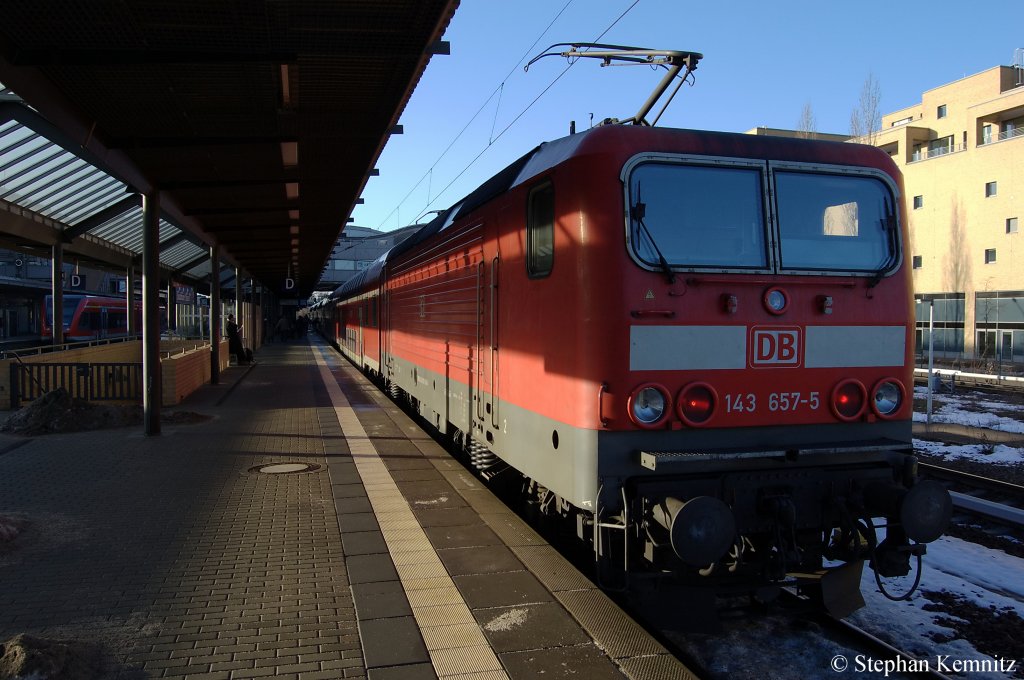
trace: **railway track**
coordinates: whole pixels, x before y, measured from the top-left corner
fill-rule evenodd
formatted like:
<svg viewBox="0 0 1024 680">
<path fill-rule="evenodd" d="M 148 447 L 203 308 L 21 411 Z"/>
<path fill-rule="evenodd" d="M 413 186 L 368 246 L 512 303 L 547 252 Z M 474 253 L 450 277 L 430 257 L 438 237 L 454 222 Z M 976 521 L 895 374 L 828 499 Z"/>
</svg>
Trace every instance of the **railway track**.
<svg viewBox="0 0 1024 680">
<path fill-rule="evenodd" d="M 1024 531 L 1024 486 L 996 479 L 981 476 L 946 467 L 925 463 L 919 463 L 919 471 L 922 475 L 946 483 L 949 488 L 954 507 L 958 510 L 989 521 L 1010 526 L 1018 532 Z"/>
<path fill-rule="evenodd" d="M 865 670 L 875 673 L 882 673 L 887 677 L 900 677 L 931 678 L 935 680 L 949 680 L 949 677 L 934 668 L 935 659 L 923 659 L 895 647 L 867 631 L 845 620 L 832 617 L 826 614 L 820 614 L 819 619 L 825 629 L 835 634 L 839 641 L 851 647 L 864 650 L 867 659 L 860 662 L 865 665 L 870 664 Z M 850 660 L 846 655 L 838 654 L 832 660 L 832 670 L 841 673 L 849 668 L 858 671 L 858 656 Z"/>
</svg>

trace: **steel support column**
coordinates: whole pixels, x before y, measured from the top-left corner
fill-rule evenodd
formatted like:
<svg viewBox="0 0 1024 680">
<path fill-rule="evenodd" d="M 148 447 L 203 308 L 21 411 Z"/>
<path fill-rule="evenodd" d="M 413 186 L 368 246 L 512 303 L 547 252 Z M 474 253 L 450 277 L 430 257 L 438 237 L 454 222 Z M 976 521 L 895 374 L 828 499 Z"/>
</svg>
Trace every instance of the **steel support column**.
<svg viewBox="0 0 1024 680">
<path fill-rule="evenodd" d="M 174 285 L 173 280 L 169 279 L 167 284 L 166 295 L 166 326 L 168 331 L 176 334 L 177 320 L 177 310 L 176 289 Z"/>
<path fill-rule="evenodd" d="M 138 321 L 134 312 L 135 308 L 134 304 L 135 300 L 134 291 L 136 276 L 136 270 L 133 264 L 127 268 L 126 275 L 126 291 L 127 329 L 129 337 L 136 337 L 140 332 Z"/>
<path fill-rule="evenodd" d="M 220 308 L 220 291 L 221 279 L 219 253 L 219 245 L 214 244 L 210 249 L 211 267 L 210 320 L 211 359 L 211 385 L 219 385 L 220 368 L 219 364 L 220 360 L 221 321 Z"/>
<path fill-rule="evenodd" d="M 63 244 L 60 240 L 52 246 L 51 306 L 52 320 L 52 344 L 56 346 L 64 343 L 63 315 Z"/>
<path fill-rule="evenodd" d="M 143 315 L 142 333 L 144 430 L 147 436 L 160 435 L 160 410 L 162 399 L 162 388 L 160 358 L 159 257 L 159 195 L 156 190 L 143 195 L 142 309 Z"/>
</svg>

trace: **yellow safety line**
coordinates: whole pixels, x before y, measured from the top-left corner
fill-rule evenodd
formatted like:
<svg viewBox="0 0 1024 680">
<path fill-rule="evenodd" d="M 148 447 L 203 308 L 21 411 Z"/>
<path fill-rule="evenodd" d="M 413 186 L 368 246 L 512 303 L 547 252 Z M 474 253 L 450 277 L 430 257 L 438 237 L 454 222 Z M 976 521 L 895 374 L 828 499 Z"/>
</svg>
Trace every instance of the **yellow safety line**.
<svg viewBox="0 0 1024 680">
<path fill-rule="evenodd" d="M 316 361 L 342 430 L 376 516 L 401 582 L 439 678 L 450 678 L 468 674 L 485 674 L 495 680 L 509 680 L 501 664 L 416 518 L 358 419 L 353 409 L 333 376 L 320 348 L 313 348 Z"/>
</svg>

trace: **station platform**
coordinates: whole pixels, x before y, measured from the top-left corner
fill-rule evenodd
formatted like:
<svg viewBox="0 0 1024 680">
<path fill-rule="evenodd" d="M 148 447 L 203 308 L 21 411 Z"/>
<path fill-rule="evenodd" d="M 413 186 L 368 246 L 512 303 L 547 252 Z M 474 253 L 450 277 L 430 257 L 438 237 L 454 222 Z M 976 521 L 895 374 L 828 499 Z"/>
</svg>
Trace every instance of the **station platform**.
<svg viewBox="0 0 1024 680">
<path fill-rule="evenodd" d="M 306 340 L 272 344 L 259 350 L 256 365 L 226 369 L 219 385 L 202 387 L 177 409 L 210 417 L 194 424 L 163 424 L 161 436 L 144 437 L 141 427 L 25 438 L 0 436 L 0 517 L 22 530 L 13 541 L 0 541 L 0 642 L 22 633 L 86 650 L 102 672 L 82 678 L 370 678 L 378 680 L 433 678 L 691 678 L 687 669 L 498 499 L 333 349 L 311 334 Z"/>
</svg>

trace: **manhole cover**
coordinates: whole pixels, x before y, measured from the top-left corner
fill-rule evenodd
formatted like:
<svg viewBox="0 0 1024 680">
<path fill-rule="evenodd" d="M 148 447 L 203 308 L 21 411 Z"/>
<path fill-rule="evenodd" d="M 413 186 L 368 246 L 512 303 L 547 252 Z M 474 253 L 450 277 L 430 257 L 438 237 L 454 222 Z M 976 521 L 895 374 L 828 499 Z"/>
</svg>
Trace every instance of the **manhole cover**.
<svg viewBox="0 0 1024 680">
<path fill-rule="evenodd" d="M 313 472 L 321 468 L 317 464 L 294 462 L 280 463 L 257 466 L 249 469 L 250 472 L 256 472 L 266 474 L 283 474 L 309 472 Z"/>
</svg>

